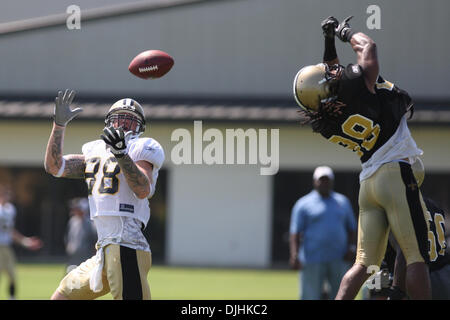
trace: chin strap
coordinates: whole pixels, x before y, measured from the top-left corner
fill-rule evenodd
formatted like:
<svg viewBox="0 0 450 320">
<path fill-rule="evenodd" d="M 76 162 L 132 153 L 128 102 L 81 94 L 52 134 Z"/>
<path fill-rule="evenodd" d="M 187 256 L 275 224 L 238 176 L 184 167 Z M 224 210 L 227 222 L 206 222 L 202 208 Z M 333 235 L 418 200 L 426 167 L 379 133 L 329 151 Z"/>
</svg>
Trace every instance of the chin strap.
<svg viewBox="0 0 450 320">
<path fill-rule="evenodd" d="M 130 140 L 138 139 L 143 133 L 144 132 L 140 132 L 138 133 L 134 133 L 130 135 Z"/>
</svg>

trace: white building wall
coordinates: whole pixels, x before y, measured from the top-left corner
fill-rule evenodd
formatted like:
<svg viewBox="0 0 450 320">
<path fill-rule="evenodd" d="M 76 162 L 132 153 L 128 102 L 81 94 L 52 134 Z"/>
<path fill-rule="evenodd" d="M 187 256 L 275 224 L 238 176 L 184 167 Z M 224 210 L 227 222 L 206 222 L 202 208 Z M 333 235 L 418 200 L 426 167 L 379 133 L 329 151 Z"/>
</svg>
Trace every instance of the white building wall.
<svg viewBox="0 0 450 320">
<path fill-rule="evenodd" d="M 169 182 L 170 188 L 168 226 L 167 260 L 169 264 L 222 266 L 259 267 L 270 267 L 271 255 L 271 214 L 272 208 L 271 199 L 271 176 L 260 176 L 258 170 L 249 169 L 244 166 L 213 167 L 196 165 L 194 166 L 179 166 L 171 169 Z"/>
</svg>

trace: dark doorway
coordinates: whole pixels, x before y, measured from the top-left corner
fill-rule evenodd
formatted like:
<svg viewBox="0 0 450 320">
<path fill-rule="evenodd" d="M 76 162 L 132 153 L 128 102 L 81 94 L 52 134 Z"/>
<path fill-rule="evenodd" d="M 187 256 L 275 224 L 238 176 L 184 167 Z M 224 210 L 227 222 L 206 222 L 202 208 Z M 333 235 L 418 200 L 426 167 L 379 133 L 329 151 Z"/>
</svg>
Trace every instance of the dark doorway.
<svg viewBox="0 0 450 320">
<path fill-rule="evenodd" d="M 275 267 L 288 267 L 289 251 L 289 229 L 291 212 L 292 208 L 297 200 L 308 193 L 312 190 L 312 173 L 314 169 L 304 171 L 281 171 L 274 177 L 273 206 L 272 243 L 272 262 Z M 446 212 L 446 236 L 448 244 L 450 233 L 450 174 L 443 172 L 427 172 L 421 190 L 423 195 L 431 198 Z M 345 194 L 350 200 L 357 220 L 358 215 L 359 171 L 335 171 L 335 178 L 334 191 Z"/>
</svg>

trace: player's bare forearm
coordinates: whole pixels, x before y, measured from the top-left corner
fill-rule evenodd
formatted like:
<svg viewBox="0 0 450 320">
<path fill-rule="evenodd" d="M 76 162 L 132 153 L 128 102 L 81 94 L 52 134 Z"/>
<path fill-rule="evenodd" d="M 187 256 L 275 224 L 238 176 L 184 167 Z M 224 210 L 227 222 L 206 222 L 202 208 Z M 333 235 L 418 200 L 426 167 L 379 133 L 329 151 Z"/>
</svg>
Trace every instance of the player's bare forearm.
<svg viewBox="0 0 450 320">
<path fill-rule="evenodd" d="M 377 55 L 377 48 L 375 42 L 369 37 L 363 33 L 359 32 L 354 34 L 350 40 L 350 44 L 357 55 L 357 61 L 358 65 L 360 65 L 364 72 L 364 74 L 368 88 L 372 91 L 379 73 L 379 65 Z"/>
<path fill-rule="evenodd" d="M 65 127 L 59 126 L 54 124 L 48 143 L 45 156 L 45 164 L 44 164 L 46 172 L 56 176 L 63 164 L 63 157 L 62 153 L 65 129 Z M 79 179 L 84 178 L 85 166 L 84 155 L 65 155 L 64 158 L 64 169 L 62 173 L 61 177 Z"/>
<path fill-rule="evenodd" d="M 65 162 L 65 167 L 63 172 L 62 177 L 66 178 L 77 179 L 84 179 L 85 177 L 85 167 L 86 169 L 85 159 L 84 155 L 70 154 L 72 155 L 66 155 L 64 156 Z"/>
<path fill-rule="evenodd" d="M 138 198 L 142 199 L 147 198 L 150 194 L 151 178 L 141 170 L 131 158 L 127 154 L 121 158 L 117 158 L 120 167 L 124 175 L 129 186 Z"/>
<path fill-rule="evenodd" d="M 53 175 L 57 174 L 62 165 L 62 151 L 64 136 L 65 127 L 59 126 L 54 123 L 53 126 L 52 131 L 49 138 L 46 150 L 44 167 L 47 172 Z"/>
<path fill-rule="evenodd" d="M 361 32 L 359 32 L 354 34 L 350 40 L 350 44 L 357 55 L 357 60 L 360 65 L 377 62 L 377 54 L 376 45 L 374 41 L 369 37 Z"/>
<path fill-rule="evenodd" d="M 25 236 L 15 229 L 13 229 L 12 232 L 12 238 L 14 242 L 30 250 L 36 250 L 41 248 L 43 244 L 41 240 L 39 238 L 35 237 L 29 237 Z"/>
</svg>

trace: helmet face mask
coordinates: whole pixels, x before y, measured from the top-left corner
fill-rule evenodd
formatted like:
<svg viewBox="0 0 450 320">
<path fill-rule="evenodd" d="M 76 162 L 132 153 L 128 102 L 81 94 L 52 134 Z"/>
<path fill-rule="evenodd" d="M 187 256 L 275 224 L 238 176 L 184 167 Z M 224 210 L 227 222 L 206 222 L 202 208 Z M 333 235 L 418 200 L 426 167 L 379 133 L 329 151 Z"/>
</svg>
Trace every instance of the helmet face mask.
<svg viewBox="0 0 450 320">
<path fill-rule="evenodd" d="M 327 82 L 331 82 L 339 80 L 341 78 L 344 68 L 342 65 L 336 64 L 330 66 L 327 64 L 325 64 L 325 77 Z"/>
<path fill-rule="evenodd" d="M 142 127 L 142 121 L 136 116 L 130 113 L 124 112 L 118 112 L 109 116 L 106 123 L 107 126 L 112 126 L 117 129 L 117 128 L 121 127 L 124 131 L 124 132 L 133 131 L 135 134 L 140 132 L 140 128 Z"/>
<path fill-rule="evenodd" d="M 301 69 L 300 70 L 295 77 L 293 85 L 294 98 L 299 106 L 306 111 L 317 112 L 321 103 L 331 101 L 336 98 L 336 94 L 338 81 L 342 75 L 343 70 L 343 66 L 337 64 L 330 66 L 324 63 L 320 63 L 316 65 L 307 66 Z"/>
<path fill-rule="evenodd" d="M 128 99 L 122 99 L 113 104 L 110 109 L 105 119 L 105 126 L 112 126 L 116 129 L 120 127 L 126 132 L 131 131 L 135 134 L 142 134 L 145 130 L 145 124 L 144 111 L 142 107 L 135 100 L 127 98 Z"/>
</svg>

